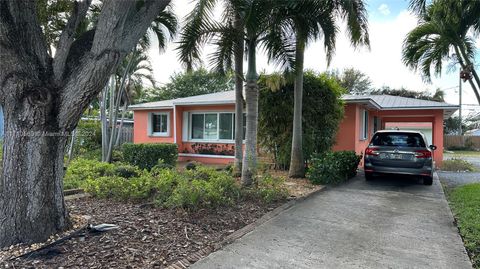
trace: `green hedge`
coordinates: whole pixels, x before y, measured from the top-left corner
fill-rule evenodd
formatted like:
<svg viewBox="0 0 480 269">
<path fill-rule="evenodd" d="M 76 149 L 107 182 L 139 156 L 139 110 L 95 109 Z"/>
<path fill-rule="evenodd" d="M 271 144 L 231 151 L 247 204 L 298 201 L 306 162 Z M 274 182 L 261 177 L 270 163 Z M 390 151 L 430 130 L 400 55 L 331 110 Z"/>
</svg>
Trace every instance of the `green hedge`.
<svg viewBox="0 0 480 269">
<path fill-rule="evenodd" d="M 96 179 L 107 176 L 108 177 L 117 176 L 125 178 L 135 177 L 139 175 L 141 171 L 137 167 L 126 164 L 120 163 L 107 163 L 89 159 L 79 158 L 73 160 L 69 165 L 67 169 L 66 173 L 64 177 L 64 189 L 71 189 L 80 188 L 84 187 L 87 180 L 90 179 Z"/>
<path fill-rule="evenodd" d="M 328 152 L 323 154 L 313 155 L 307 176 L 313 184 L 337 184 L 343 182 L 356 175 L 357 169 L 362 156 L 358 155 L 353 151 L 338 151 L 334 152 Z"/>
<path fill-rule="evenodd" d="M 178 155 L 178 149 L 176 144 L 136 144 L 128 143 L 123 145 L 122 149 L 124 161 L 132 165 L 138 166 L 141 169 L 147 169 L 149 170 L 155 166 L 160 162 L 168 165 L 175 166 L 177 161 Z"/>
</svg>

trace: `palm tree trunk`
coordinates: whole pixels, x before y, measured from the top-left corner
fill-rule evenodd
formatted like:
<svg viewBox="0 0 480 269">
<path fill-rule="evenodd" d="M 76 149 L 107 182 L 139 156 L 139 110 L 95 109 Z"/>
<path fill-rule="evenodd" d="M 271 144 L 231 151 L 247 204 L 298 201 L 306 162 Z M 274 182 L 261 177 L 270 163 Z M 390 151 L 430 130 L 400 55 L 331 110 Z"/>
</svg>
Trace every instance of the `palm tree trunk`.
<svg viewBox="0 0 480 269">
<path fill-rule="evenodd" d="M 476 96 L 477 100 L 477 101 L 480 105 L 480 94 L 478 88 L 480 88 L 480 79 L 473 66 L 469 60 L 463 47 L 461 45 L 459 46 L 454 46 L 455 52 L 456 50 L 457 57 L 462 67 L 462 69 L 469 67 L 471 68 L 472 73 L 477 85 L 474 84 L 471 78 L 470 77 L 469 82 Z"/>
<path fill-rule="evenodd" d="M 257 84 L 258 76 L 256 72 L 256 41 L 252 38 L 248 43 L 248 68 L 246 78 L 246 131 L 245 152 L 242 167 L 242 172 L 241 181 L 243 186 L 248 186 L 252 184 L 254 176 L 256 172 L 257 160 L 257 154 L 256 150 L 257 146 L 257 130 L 258 108 L 258 86 Z"/>
<path fill-rule="evenodd" d="M 242 35 L 239 33 L 243 33 L 243 27 L 242 21 L 238 13 L 235 18 L 234 27 L 238 34 L 236 41 L 234 54 L 235 66 L 235 149 L 234 172 L 235 175 L 240 175 L 242 170 L 243 148 L 243 68 L 244 46 L 243 34 Z"/>
<path fill-rule="evenodd" d="M 296 72 L 294 88 L 294 106 L 293 129 L 292 142 L 291 157 L 289 173 L 289 177 L 294 178 L 301 178 L 305 177 L 305 165 L 303 153 L 303 130 L 302 126 L 303 88 L 303 76 L 304 54 L 305 46 L 304 42 L 297 37 L 296 45 L 295 72 Z"/>
<path fill-rule="evenodd" d="M 117 126 L 117 121 L 122 94 L 125 88 L 125 82 L 127 78 L 130 71 L 131 66 L 134 60 L 134 55 L 136 52 L 135 48 L 132 53 L 132 57 L 129 61 L 124 71 L 118 91 L 115 98 L 112 103 L 114 107 L 109 110 L 112 112 L 111 123 L 111 132 L 106 158 L 106 162 L 111 162 L 111 158 L 115 140 L 116 142 L 116 137 L 118 133 Z M 115 94 L 112 90 L 112 99 Z M 113 87 L 114 89 L 117 87 Z"/>
<path fill-rule="evenodd" d="M 69 165 L 73 155 L 73 151 L 76 138 L 77 130 L 78 129 L 74 129 L 72 133 L 72 134 L 68 150 L 68 153 L 67 166 Z"/>
<path fill-rule="evenodd" d="M 102 143 L 102 161 L 104 162 L 106 159 L 106 151 L 108 143 L 107 139 L 108 137 L 108 132 L 107 117 L 106 113 L 107 107 L 106 103 L 107 101 L 108 89 L 108 85 L 103 88 L 101 95 L 100 106 L 100 119 L 101 123 Z"/>
</svg>

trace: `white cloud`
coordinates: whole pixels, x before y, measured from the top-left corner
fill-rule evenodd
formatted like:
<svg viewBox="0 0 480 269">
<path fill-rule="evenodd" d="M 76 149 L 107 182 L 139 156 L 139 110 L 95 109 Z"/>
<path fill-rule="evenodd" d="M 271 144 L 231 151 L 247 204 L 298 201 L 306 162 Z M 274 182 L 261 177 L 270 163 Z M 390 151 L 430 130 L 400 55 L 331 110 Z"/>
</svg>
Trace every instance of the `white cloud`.
<svg viewBox="0 0 480 269">
<path fill-rule="evenodd" d="M 390 14 L 391 13 L 387 4 L 381 4 L 378 9 L 380 12 L 382 14 L 386 16 Z"/>
<path fill-rule="evenodd" d="M 437 88 L 444 89 L 453 87 L 458 85 L 458 79 L 457 71 L 447 72 L 447 62 L 444 66 L 445 70 L 441 78 L 433 78 L 432 84 L 427 84 L 422 81 L 420 74 L 409 69 L 402 62 L 402 46 L 405 35 L 417 25 L 417 18 L 405 9 L 392 19 L 379 21 L 370 19 L 369 26 L 371 49 L 361 48 L 356 49 L 352 48 L 347 36 L 344 32 L 339 33 L 337 39 L 336 52 L 329 67 L 327 65 L 324 49 L 321 41 L 311 44 L 307 47 L 305 58 L 305 68 L 311 69 L 321 72 L 331 69 L 343 69 L 349 67 L 357 68 L 368 75 L 373 82 L 374 87 L 380 87 L 384 85 L 396 88 L 404 87 L 408 89 L 420 91 L 428 89 L 432 92 Z M 159 55 L 154 43 L 152 46 L 151 55 L 156 80 L 163 83 L 168 81 L 169 76 L 175 72 L 182 72 L 183 68 L 177 58 L 177 52 L 173 49 L 178 45 L 171 42 L 165 54 Z M 260 52 L 257 58 L 257 71 L 281 71 L 276 67 L 268 63 L 266 56 Z M 184 15 L 191 10 L 192 4 L 177 1 L 175 8 Z M 453 89 L 446 91 L 446 102 L 458 103 L 458 94 Z M 473 102 L 467 98 L 473 98 L 473 93 L 468 83 L 464 83 L 464 103 Z M 212 47 L 205 47 L 204 52 L 204 63 L 208 64 L 208 53 L 212 51 Z"/>
</svg>

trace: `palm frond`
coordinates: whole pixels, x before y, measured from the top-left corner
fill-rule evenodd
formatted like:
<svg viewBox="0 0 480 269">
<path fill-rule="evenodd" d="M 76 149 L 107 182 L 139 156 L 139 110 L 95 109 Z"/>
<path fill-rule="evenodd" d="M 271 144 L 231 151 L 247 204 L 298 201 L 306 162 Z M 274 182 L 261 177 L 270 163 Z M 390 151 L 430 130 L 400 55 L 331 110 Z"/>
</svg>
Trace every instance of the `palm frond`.
<svg viewBox="0 0 480 269">
<path fill-rule="evenodd" d="M 199 0 L 195 7 L 189 15 L 186 16 L 184 28 L 180 36 L 179 46 L 177 47 L 179 60 L 185 65 L 188 70 L 192 69 L 194 65 L 202 63 L 201 62 L 200 58 L 202 46 L 214 37 L 216 33 L 217 25 L 213 19 L 213 10 L 217 1 L 215 0 Z"/>
</svg>

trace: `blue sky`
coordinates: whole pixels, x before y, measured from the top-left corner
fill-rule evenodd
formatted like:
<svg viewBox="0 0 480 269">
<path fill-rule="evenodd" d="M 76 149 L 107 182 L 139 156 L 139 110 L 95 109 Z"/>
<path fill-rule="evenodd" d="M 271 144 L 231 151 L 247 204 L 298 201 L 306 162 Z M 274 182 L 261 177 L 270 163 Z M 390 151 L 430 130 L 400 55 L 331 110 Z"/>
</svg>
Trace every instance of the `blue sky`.
<svg viewBox="0 0 480 269">
<path fill-rule="evenodd" d="M 378 21 L 389 20 L 399 15 L 400 12 L 406 10 L 408 7 L 408 2 L 404 0 L 384 1 L 386 0 L 372 0 L 366 2 L 368 13 L 369 11 L 369 18 L 371 22 L 373 20 Z"/>
<path fill-rule="evenodd" d="M 336 69 L 340 70 L 350 67 L 356 68 L 367 74 L 371 79 L 375 87 L 388 86 L 396 88 L 404 87 L 408 89 L 417 91 L 428 90 L 433 93 L 436 88 L 445 89 L 447 102 L 458 104 L 458 90 L 454 87 L 458 86 L 458 70 L 448 71 L 446 62 L 443 74 L 440 78 L 434 78 L 431 84 L 424 83 L 419 74 L 408 68 L 401 62 L 402 43 L 407 33 L 417 25 L 417 18 L 408 11 L 408 0 L 370 0 L 365 2 L 369 13 L 369 29 L 371 44 L 371 49 L 361 48 L 353 49 L 343 31 L 337 38 L 336 52 L 330 65 L 326 65 L 326 58 L 321 41 L 307 46 L 305 58 L 305 68 L 321 71 Z M 150 55 L 154 69 L 155 79 L 161 83 L 168 82 L 169 76 L 176 72 L 181 72 L 183 69 L 176 57 L 175 44 L 171 43 L 164 54 L 159 55 L 154 43 Z M 191 1 L 183 0 L 174 0 L 174 9 L 179 18 L 183 18 L 193 7 Z M 279 71 L 277 67 L 268 63 L 267 58 L 260 53 L 257 59 L 257 69 L 268 72 Z M 463 83 L 463 103 L 474 103 L 474 95 L 468 83 Z M 208 68 L 208 53 L 212 51 L 208 46 L 204 50 L 204 63 Z M 480 51 L 476 59 L 476 63 L 480 65 Z M 477 38 L 477 46 L 480 50 L 480 40 Z M 473 108 L 471 105 L 464 108 Z"/>
</svg>

